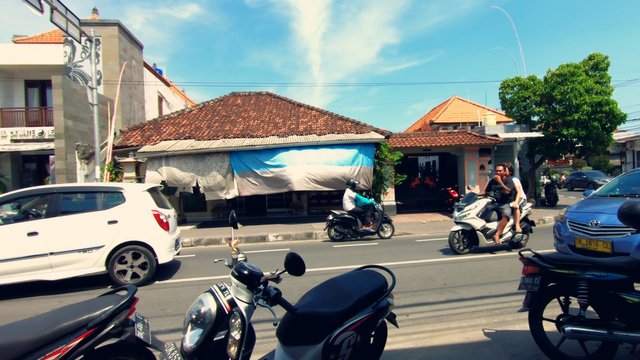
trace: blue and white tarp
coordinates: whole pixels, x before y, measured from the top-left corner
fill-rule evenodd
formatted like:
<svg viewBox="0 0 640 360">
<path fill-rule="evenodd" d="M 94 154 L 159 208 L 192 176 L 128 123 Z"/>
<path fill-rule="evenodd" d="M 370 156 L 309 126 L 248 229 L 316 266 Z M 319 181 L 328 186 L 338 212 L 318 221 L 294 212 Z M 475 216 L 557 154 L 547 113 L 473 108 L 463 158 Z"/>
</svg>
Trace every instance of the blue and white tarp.
<svg viewBox="0 0 640 360">
<path fill-rule="evenodd" d="M 369 189 L 372 185 L 375 144 L 345 144 L 342 145 L 306 146 L 247 151 L 231 152 L 231 163 L 239 195 L 244 196 L 285 192 L 292 191 L 321 191 L 340 190 L 344 189 L 346 180 L 352 178 L 360 181 L 361 187 Z"/>
</svg>

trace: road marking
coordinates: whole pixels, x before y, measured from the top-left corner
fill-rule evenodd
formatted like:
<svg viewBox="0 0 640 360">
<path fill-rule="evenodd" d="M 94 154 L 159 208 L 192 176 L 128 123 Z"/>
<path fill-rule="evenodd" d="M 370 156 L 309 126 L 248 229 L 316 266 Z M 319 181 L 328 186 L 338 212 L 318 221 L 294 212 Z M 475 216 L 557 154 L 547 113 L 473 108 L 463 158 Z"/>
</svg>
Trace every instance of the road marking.
<svg viewBox="0 0 640 360">
<path fill-rule="evenodd" d="M 416 242 L 426 242 L 437 241 L 448 240 L 448 238 L 434 238 L 432 239 L 428 239 L 416 240 Z"/>
<path fill-rule="evenodd" d="M 452 262 L 468 260 L 473 260 L 490 258 L 510 256 L 518 255 L 517 251 L 508 253 L 481 255 L 469 255 L 447 258 L 416 260 L 381 263 L 377 265 L 383 266 L 396 266 L 420 264 L 437 263 Z M 227 279 L 229 275 L 224 275 L 220 276 L 216 276 L 192 278 L 178 279 L 159 281 L 154 282 L 153 285 L 170 284 L 192 282 L 218 280 Z M 368 264 L 359 264 L 357 265 L 350 265 L 330 267 L 310 269 L 307 269 L 307 272 L 334 271 L 337 270 L 349 270 L 366 265 Z M 546 253 L 555 252 L 554 248 L 546 250 L 538 250 L 537 253 Z"/>
<path fill-rule="evenodd" d="M 181 258 L 194 257 L 197 255 L 193 254 L 191 255 L 182 255 L 174 256 L 174 258 Z"/>
<path fill-rule="evenodd" d="M 247 251 L 243 251 L 241 252 L 247 254 L 256 253 L 262 253 L 275 252 L 279 252 L 290 251 L 290 249 L 289 248 L 286 248 L 282 249 L 277 249 L 259 250 Z"/>
<path fill-rule="evenodd" d="M 333 245 L 333 248 L 352 247 L 367 246 L 371 246 L 378 245 L 378 243 L 365 243 L 361 244 L 357 244 L 341 245 Z"/>
</svg>

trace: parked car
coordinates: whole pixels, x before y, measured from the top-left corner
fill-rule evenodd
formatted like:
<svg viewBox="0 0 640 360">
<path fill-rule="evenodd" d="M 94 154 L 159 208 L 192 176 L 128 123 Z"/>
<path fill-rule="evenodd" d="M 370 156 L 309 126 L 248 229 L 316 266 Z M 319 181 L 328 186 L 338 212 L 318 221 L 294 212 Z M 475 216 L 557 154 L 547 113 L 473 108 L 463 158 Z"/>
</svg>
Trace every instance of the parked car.
<svg viewBox="0 0 640 360">
<path fill-rule="evenodd" d="M 584 191 L 588 197 L 567 208 L 562 210 L 557 218 L 553 228 L 555 249 L 561 253 L 603 257 L 610 256 L 635 254 L 640 257 L 640 234 L 633 229 L 622 224 L 617 217 L 617 211 L 621 204 L 629 200 L 640 201 L 640 169 L 635 169 L 618 176 L 595 191 L 590 190 Z"/>
<path fill-rule="evenodd" d="M 571 191 L 576 188 L 589 189 L 597 189 L 611 180 L 612 178 L 608 175 L 601 171 L 597 170 L 587 170 L 585 171 L 580 171 L 569 174 L 565 180 L 564 185 L 567 190 Z"/>
<path fill-rule="evenodd" d="M 155 184 L 103 183 L 76 184 L 45 185 L 10 192 L 0 196 L 0 285 L 38 280 L 53 280 L 95 274 L 108 273 L 115 285 L 132 284 L 141 285 L 148 282 L 153 276 L 158 265 L 171 261 L 182 248 L 175 210 L 160 191 L 161 187 Z"/>
</svg>

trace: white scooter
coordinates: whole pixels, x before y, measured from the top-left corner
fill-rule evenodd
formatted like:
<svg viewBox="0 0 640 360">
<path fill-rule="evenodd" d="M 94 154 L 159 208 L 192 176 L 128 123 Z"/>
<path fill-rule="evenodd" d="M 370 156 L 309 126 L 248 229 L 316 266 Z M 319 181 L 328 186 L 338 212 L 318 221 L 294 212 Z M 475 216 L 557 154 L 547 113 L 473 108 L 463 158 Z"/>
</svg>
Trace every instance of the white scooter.
<svg viewBox="0 0 640 360">
<path fill-rule="evenodd" d="M 451 228 L 448 239 L 450 249 L 456 254 L 466 254 L 474 247 L 496 247 L 493 237 L 496 232 L 500 219 L 496 210 L 498 206 L 494 197 L 488 195 L 480 196 L 472 192 L 466 195 L 460 203 L 456 204 L 454 208 L 453 219 L 455 225 Z M 528 202 L 521 210 L 520 225 L 523 233 L 516 233 L 513 224 L 513 217 L 511 217 L 501 236 L 501 242 L 507 244 L 513 249 L 519 249 L 526 245 L 536 223 L 528 217 L 532 214 L 532 205 Z"/>
<path fill-rule="evenodd" d="M 264 307 L 274 315 L 274 326 L 278 325 L 276 332 L 278 343 L 276 349 L 259 359 L 292 360 L 379 359 L 383 352 L 387 338 L 387 321 L 397 327 L 396 316 L 392 311 L 394 304 L 392 291 L 397 281 L 392 271 L 380 265 L 366 265 L 327 280 L 311 289 L 294 305 L 286 300 L 279 289 L 272 285 L 281 282 L 284 272 L 294 276 L 302 276 L 307 268 L 299 254 L 291 252 L 286 255 L 283 270 L 265 274 L 255 265 L 248 262 L 246 257 L 238 248 L 232 232 L 230 244 L 232 260 L 216 259 L 232 269 L 228 284 L 221 282 L 216 284 L 199 296 L 187 312 L 184 324 L 182 341 L 179 349 L 173 344 L 165 344 L 161 359 L 214 359 L 247 360 L 251 357 L 256 340 L 256 336 L 252 323 L 252 316 L 257 307 Z M 279 323 L 274 309 L 277 304 L 287 311 Z M 234 229 L 239 228 L 233 210 L 229 220 Z"/>
</svg>

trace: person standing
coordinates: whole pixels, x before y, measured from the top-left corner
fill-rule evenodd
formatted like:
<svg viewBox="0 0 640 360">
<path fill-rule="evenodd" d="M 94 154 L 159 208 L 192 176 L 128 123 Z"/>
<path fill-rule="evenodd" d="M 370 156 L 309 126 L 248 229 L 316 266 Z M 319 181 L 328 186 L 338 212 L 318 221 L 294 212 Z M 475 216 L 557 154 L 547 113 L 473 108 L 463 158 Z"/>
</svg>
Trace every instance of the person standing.
<svg viewBox="0 0 640 360">
<path fill-rule="evenodd" d="M 355 191 L 356 187 L 359 183 L 356 179 L 349 179 L 346 183 L 347 188 L 343 196 L 343 209 L 349 213 L 353 213 L 356 217 L 361 219 L 363 230 L 371 230 L 371 221 L 370 206 L 375 204 L 373 200 L 366 198 Z"/>
<path fill-rule="evenodd" d="M 497 211 L 500 219 L 496 232 L 493 237 L 494 242 L 499 245 L 501 242 L 501 236 L 509 220 L 512 215 L 510 203 L 514 202 L 515 194 L 515 185 L 512 178 L 508 175 L 505 164 L 502 163 L 495 166 L 495 174 L 488 184 L 484 192 L 492 192 L 495 199 L 498 205 Z"/>
</svg>

